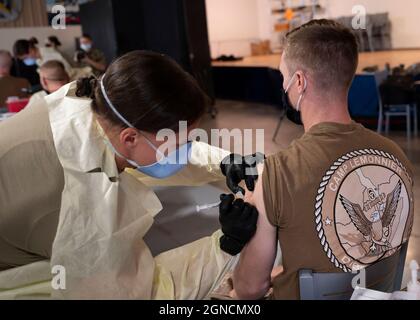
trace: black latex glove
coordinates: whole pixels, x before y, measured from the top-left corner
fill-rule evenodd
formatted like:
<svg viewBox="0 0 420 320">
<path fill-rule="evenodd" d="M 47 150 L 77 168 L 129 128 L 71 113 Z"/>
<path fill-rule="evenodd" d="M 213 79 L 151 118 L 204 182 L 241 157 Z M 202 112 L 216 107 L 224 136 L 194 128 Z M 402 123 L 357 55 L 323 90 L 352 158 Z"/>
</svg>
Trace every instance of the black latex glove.
<svg viewBox="0 0 420 320">
<path fill-rule="evenodd" d="M 221 202 L 219 209 L 219 219 L 222 229 L 223 235 L 220 239 L 220 246 L 223 251 L 233 256 L 234 256 L 240 253 L 245 245 L 250 241 L 255 234 L 257 226 L 258 212 L 256 208 L 240 199 L 235 200 L 235 198 L 232 194 L 228 195 L 223 194 L 220 196 Z"/>
<path fill-rule="evenodd" d="M 222 160 L 220 167 L 222 172 L 226 177 L 226 182 L 229 189 L 234 193 L 242 192 L 242 194 L 245 194 L 245 190 L 238 184 L 244 179 L 246 186 L 249 191 L 254 191 L 255 183 L 258 179 L 258 175 L 257 164 L 261 163 L 265 160 L 265 155 L 261 153 L 255 153 L 257 154 L 249 155 L 244 157 L 240 155 L 236 154 L 230 154 L 229 156 Z"/>
</svg>

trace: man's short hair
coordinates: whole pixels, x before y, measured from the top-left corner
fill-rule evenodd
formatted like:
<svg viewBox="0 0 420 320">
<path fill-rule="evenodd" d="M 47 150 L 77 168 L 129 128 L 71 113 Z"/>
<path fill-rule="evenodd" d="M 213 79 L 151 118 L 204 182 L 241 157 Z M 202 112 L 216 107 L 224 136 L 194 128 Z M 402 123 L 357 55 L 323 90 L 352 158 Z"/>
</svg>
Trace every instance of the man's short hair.
<svg viewBox="0 0 420 320">
<path fill-rule="evenodd" d="M 46 62 L 40 67 L 40 70 L 46 78 L 47 80 L 59 82 L 67 82 L 69 81 L 69 77 L 62 62 L 55 60 L 51 60 Z"/>
<path fill-rule="evenodd" d="M 355 36 L 350 30 L 337 22 L 330 20 L 322 19 L 320 20 L 313 20 L 290 32 L 286 35 L 284 44 L 285 60 L 290 72 L 293 73 L 300 69 L 305 72 L 309 72 L 314 79 L 316 84 L 319 89 L 328 90 L 348 90 L 352 82 L 358 66 L 358 44 Z"/>
<path fill-rule="evenodd" d="M 90 40 L 91 42 L 92 40 L 92 38 L 89 34 L 85 33 L 83 34 L 82 34 L 81 38 L 85 38 Z"/>
<path fill-rule="evenodd" d="M 0 68 L 4 68 L 9 69 L 11 68 L 13 63 L 12 61 L 12 57 L 9 51 L 4 50 L 0 50 Z"/>
</svg>

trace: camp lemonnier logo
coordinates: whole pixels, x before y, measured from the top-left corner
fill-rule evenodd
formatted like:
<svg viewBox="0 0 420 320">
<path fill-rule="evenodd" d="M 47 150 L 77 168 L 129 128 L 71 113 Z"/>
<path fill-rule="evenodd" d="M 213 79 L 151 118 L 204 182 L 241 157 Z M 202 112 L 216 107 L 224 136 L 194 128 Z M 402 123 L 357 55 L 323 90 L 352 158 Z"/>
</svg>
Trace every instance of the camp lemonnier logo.
<svg viewBox="0 0 420 320">
<path fill-rule="evenodd" d="M 385 152 L 371 149 L 365 149 L 352 152 L 343 156 L 334 163 L 321 181 L 315 204 L 315 216 L 316 228 L 322 246 L 327 256 L 334 265 L 346 272 L 358 271 L 375 262 L 390 256 L 398 250 L 402 243 L 407 241 L 412 228 L 413 218 L 413 212 L 412 180 L 404 167 L 395 156 Z"/>
</svg>

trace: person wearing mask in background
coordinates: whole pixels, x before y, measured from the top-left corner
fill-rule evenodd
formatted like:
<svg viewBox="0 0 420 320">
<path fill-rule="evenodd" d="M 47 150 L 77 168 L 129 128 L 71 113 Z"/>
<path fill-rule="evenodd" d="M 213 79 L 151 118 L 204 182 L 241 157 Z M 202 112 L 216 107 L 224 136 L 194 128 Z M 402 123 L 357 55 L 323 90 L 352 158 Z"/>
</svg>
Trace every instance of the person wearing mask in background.
<svg viewBox="0 0 420 320">
<path fill-rule="evenodd" d="M 65 86 L 45 98 L 45 104 L 36 104 L 0 124 L 0 271 L 49 259 L 52 266 L 61 265 L 66 268 L 66 289 L 52 292 L 56 298 L 165 299 L 199 299 L 205 297 L 231 257 L 223 252 L 237 255 L 254 234 L 258 212 L 254 208 L 239 201 L 224 199 L 220 217 L 222 228 L 211 236 L 153 257 L 143 238 L 153 224 L 154 217 L 163 207 L 152 188 L 156 185 L 185 186 L 197 186 L 226 179 L 233 192 L 237 190 L 246 170 L 257 167 L 250 161 L 232 164 L 222 160 L 230 157 L 231 152 L 200 142 L 187 140 L 188 133 L 197 126 L 210 101 L 193 77 L 167 56 L 147 51 L 133 51 L 117 59 L 100 79 L 84 78 Z M 173 130 L 174 135 L 167 140 L 159 138 L 158 134 L 162 129 Z M 250 190 L 257 176 L 249 176 L 245 181 Z M 13 288 L 14 283 L 0 283 L 0 288 Z M 187 128 L 181 130 L 180 121 L 186 121 Z M 6 280 L 19 280 L 18 276 L 9 276 Z"/>
<path fill-rule="evenodd" d="M 19 78 L 11 76 L 10 72 L 12 67 L 13 61 L 11 54 L 7 51 L 3 50 L 0 50 L 0 108 L 5 107 L 8 97 L 14 97 L 25 98 L 29 95 L 26 92 L 30 89 L 30 84 L 27 80 L 23 78 Z"/>
<path fill-rule="evenodd" d="M 41 83 L 43 90 L 36 93 L 31 97 L 28 106 L 29 108 L 32 104 L 41 102 L 45 104 L 44 98 L 48 95 L 55 92 L 65 85 L 70 82 L 70 78 L 65 69 L 63 64 L 59 61 L 54 60 L 50 60 L 45 63 L 41 66 L 39 71 Z"/>
<path fill-rule="evenodd" d="M 258 208 L 259 216 L 256 234 L 243 251 L 233 276 L 233 297 L 244 299 L 258 299 L 264 296 L 272 283 L 273 288 L 272 299 L 300 299 L 299 270 L 306 269 L 324 273 L 353 272 L 369 266 L 396 253 L 409 239 L 413 224 L 414 212 L 413 187 L 413 168 L 403 151 L 396 143 L 369 130 L 352 120 L 348 106 L 348 93 L 358 66 L 358 48 L 357 41 L 352 31 L 332 20 L 314 20 L 286 34 L 280 69 L 284 78 L 283 89 L 286 108 L 300 112 L 305 132 L 303 136 L 292 143 L 290 147 L 267 158 L 264 164 L 258 167 L 259 176 L 254 193 L 247 194 L 245 199 Z M 272 271 L 279 243 L 282 256 L 282 267 Z M 393 290 L 393 282 L 388 282 L 389 287 L 383 290 Z"/>
<path fill-rule="evenodd" d="M 107 67 L 106 60 L 104 53 L 98 49 L 93 47 L 93 43 L 92 39 L 89 35 L 85 34 L 80 38 L 80 50 L 76 52 L 75 56 L 75 60 L 78 64 L 78 67 L 84 67 L 89 66 L 92 68 L 94 76 L 98 76 L 104 73 Z"/>
<path fill-rule="evenodd" d="M 33 87 L 40 86 L 40 80 L 39 75 L 37 70 L 38 68 L 37 61 L 40 57 L 39 51 L 34 44 L 29 41 L 30 40 L 21 39 L 16 41 L 13 48 L 14 54 L 14 62 L 12 68 L 11 74 L 14 76 L 27 79 Z"/>
</svg>

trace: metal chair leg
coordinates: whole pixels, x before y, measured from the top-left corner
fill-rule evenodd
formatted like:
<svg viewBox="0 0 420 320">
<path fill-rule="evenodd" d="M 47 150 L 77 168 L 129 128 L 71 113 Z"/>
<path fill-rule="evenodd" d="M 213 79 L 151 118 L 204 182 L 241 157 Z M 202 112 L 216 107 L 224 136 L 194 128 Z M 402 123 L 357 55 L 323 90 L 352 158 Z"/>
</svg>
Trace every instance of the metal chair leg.
<svg viewBox="0 0 420 320">
<path fill-rule="evenodd" d="M 275 142 L 279 131 L 282 123 L 286 115 L 286 110 L 283 110 L 280 116 L 280 118 L 276 128 L 275 132 L 273 136 L 272 141 Z"/>
<path fill-rule="evenodd" d="M 359 48 L 361 52 L 365 52 L 366 51 L 365 49 L 365 45 L 364 34 L 362 30 L 358 30 L 357 32 L 357 36 L 359 40 Z"/>
<path fill-rule="evenodd" d="M 386 135 L 389 135 L 390 121 L 390 114 L 388 113 L 387 112 L 386 116 L 385 131 Z"/>
<path fill-rule="evenodd" d="M 372 26 L 368 27 L 367 33 L 369 48 L 370 52 L 374 52 L 375 51 L 373 43 L 373 33 Z"/>
<path fill-rule="evenodd" d="M 378 120 L 378 124 L 377 133 L 380 134 L 382 133 L 383 125 L 383 112 L 382 108 L 380 108 Z"/>
<path fill-rule="evenodd" d="M 408 105 L 406 107 L 406 114 L 407 130 L 407 139 L 410 139 L 411 137 L 411 107 L 412 106 Z"/>
</svg>

